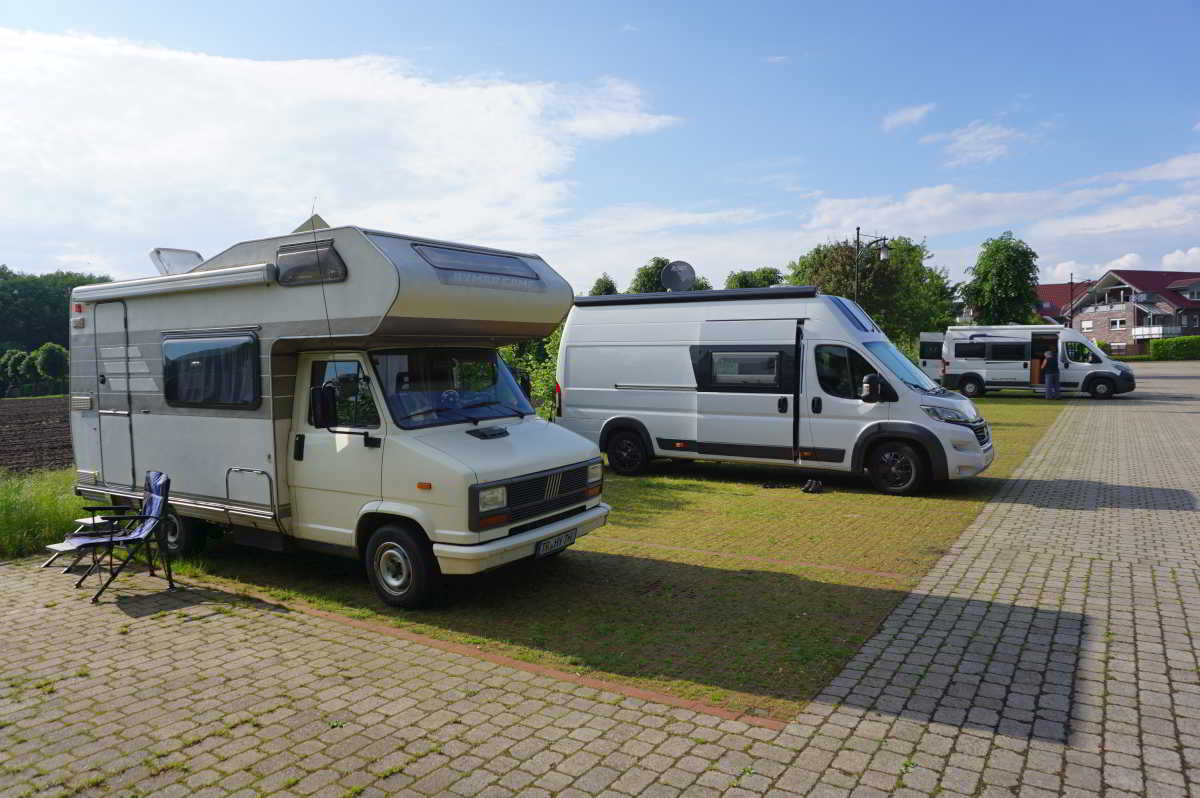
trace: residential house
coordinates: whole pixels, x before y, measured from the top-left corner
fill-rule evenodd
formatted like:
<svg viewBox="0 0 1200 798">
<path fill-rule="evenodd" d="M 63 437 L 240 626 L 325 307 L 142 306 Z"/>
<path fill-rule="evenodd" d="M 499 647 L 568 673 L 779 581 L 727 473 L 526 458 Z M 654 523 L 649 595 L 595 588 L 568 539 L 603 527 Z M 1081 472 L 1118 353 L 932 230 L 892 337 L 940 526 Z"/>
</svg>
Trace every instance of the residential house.
<svg viewBox="0 0 1200 798">
<path fill-rule="evenodd" d="M 1072 283 L 1039 284 L 1037 288 L 1038 303 L 1034 310 L 1049 323 L 1066 324 L 1068 307 L 1074 290 L 1074 297 L 1078 297 L 1085 293 L 1092 282 L 1085 280 Z"/>
<path fill-rule="evenodd" d="M 1109 271 L 1086 287 L 1069 305 L 1072 326 L 1094 342 L 1108 342 L 1114 354 L 1148 354 L 1150 340 L 1185 335 L 1200 335 L 1200 272 L 1188 272 L 1116 269 Z"/>
</svg>

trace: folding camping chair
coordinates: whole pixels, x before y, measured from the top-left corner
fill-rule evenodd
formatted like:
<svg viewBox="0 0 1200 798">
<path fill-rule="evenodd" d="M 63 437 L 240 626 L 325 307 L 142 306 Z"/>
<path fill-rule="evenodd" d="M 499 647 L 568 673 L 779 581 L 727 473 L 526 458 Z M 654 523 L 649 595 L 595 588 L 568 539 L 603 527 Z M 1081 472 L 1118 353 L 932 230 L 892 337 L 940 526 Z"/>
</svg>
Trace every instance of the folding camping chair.
<svg viewBox="0 0 1200 798">
<path fill-rule="evenodd" d="M 170 589 L 174 587 L 163 523 L 169 494 L 170 480 L 163 472 L 149 471 L 146 476 L 145 497 L 139 514 L 125 514 L 130 508 L 87 508 L 94 511 L 109 509 L 120 509 L 123 514 L 102 516 L 98 519 L 105 526 L 84 530 L 83 534 L 71 535 L 61 543 L 48 546 L 56 555 L 70 551 L 80 554 L 88 552 L 92 553 L 92 563 L 76 583 L 79 588 L 91 574 L 100 570 L 107 559 L 110 574 L 90 601 L 95 603 L 104 591 L 144 546 L 151 575 L 154 574 L 154 547 L 161 558 Z M 126 549 L 126 557 L 114 568 L 114 550 L 117 546 Z"/>
</svg>

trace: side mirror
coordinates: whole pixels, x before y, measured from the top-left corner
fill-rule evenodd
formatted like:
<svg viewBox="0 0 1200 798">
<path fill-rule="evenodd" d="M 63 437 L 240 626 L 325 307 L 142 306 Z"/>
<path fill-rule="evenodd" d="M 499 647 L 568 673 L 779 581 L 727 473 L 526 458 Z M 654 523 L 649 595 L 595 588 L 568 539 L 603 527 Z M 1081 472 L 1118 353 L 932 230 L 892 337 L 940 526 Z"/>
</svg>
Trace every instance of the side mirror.
<svg viewBox="0 0 1200 798">
<path fill-rule="evenodd" d="M 865 403 L 876 403 L 880 400 L 881 388 L 881 378 L 876 374 L 870 374 L 863 377 L 860 393 L 860 399 Z"/>
<path fill-rule="evenodd" d="M 336 404 L 337 395 L 334 386 L 323 386 L 310 388 L 310 416 L 314 427 L 328 429 L 337 425 Z"/>
</svg>

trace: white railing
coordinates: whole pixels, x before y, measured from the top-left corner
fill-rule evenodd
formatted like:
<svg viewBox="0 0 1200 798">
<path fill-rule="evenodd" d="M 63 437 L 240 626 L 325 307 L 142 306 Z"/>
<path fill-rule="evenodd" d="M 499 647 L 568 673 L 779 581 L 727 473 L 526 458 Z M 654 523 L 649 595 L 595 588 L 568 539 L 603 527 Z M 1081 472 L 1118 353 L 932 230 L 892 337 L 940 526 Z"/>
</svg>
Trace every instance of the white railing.
<svg viewBox="0 0 1200 798">
<path fill-rule="evenodd" d="M 1112 304 L 1100 304 L 1083 307 L 1079 312 L 1082 313 L 1121 311 L 1125 310 L 1126 303 L 1116 303 Z"/>
<path fill-rule="evenodd" d="M 1181 335 L 1182 328 L 1178 326 L 1144 326 L 1133 328 L 1132 334 L 1135 339 L 1158 338 L 1172 337 Z"/>
</svg>

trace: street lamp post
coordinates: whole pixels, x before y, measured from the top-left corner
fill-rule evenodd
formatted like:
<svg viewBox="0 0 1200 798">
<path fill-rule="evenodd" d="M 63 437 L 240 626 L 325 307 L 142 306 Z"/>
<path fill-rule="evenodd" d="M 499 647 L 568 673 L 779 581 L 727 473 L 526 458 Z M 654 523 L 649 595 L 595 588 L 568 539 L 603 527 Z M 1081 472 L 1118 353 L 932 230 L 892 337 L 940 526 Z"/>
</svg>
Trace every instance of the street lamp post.
<svg viewBox="0 0 1200 798">
<path fill-rule="evenodd" d="M 885 261 L 889 260 L 890 250 L 886 237 L 880 236 L 870 239 L 864 244 L 861 238 L 861 229 L 856 226 L 854 273 L 854 302 L 859 302 L 859 271 L 863 253 L 868 253 L 877 245 L 880 255 L 880 260 Z"/>
</svg>

